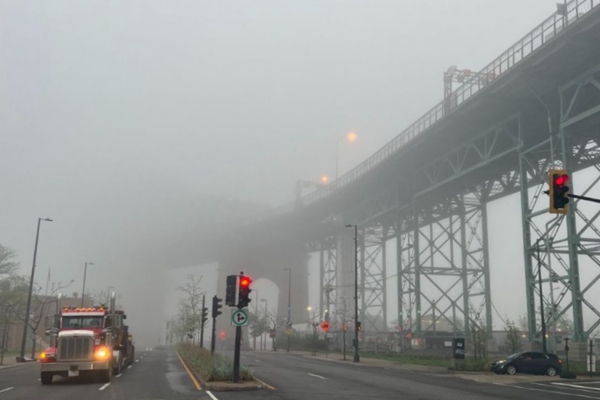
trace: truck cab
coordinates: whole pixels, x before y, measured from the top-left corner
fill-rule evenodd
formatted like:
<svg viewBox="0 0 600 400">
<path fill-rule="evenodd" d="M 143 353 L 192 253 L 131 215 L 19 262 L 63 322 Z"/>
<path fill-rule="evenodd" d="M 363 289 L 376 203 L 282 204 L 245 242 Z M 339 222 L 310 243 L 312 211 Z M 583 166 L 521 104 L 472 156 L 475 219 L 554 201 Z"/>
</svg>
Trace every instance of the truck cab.
<svg viewBox="0 0 600 400">
<path fill-rule="evenodd" d="M 132 339 L 124 322 L 126 316 L 122 310 L 115 310 L 113 297 L 110 310 L 104 305 L 93 307 L 64 307 L 57 312 L 45 331 L 50 337 L 50 346 L 40 354 L 42 384 L 51 384 L 54 376 L 73 377 L 83 375 L 96 375 L 106 382 L 110 382 L 113 373 L 119 374 L 124 366 L 132 362 L 134 357 L 134 345 Z"/>
</svg>

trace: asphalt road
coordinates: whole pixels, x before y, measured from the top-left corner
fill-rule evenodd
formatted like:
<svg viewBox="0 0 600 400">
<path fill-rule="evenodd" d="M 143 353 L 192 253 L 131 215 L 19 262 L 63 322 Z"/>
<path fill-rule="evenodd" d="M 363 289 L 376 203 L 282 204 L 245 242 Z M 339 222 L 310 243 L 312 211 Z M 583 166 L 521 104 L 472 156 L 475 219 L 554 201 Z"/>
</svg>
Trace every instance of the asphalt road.
<svg viewBox="0 0 600 400">
<path fill-rule="evenodd" d="M 113 377 L 111 384 L 107 386 L 90 378 L 72 378 L 68 379 L 55 377 L 52 385 L 42 385 L 40 381 L 40 365 L 36 363 L 26 364 L 0 370 L 0 400 L 33 400 L 37 399 L 52 400 L 150 400 L 175 399 L 179 400 L 198 399 L 212 399 L 207 393 L 196 388 L 174 352 L 163 350 L 143 352 L 138 350 L 138 361 L 128 368 L 118 377 Z"/>
<path fill-rule="evenodd" d="M 295 354 L 260 352 L 242 352 L 242 364 L 252 367 L 256 376 L 271 386 L 267 389 L 250 392 L 210 392 L 198 390 L 173 351 L 167 350 L 141 352 L 138 361 L 107 385 L 88 378 L 56 379 L 51 386 L 43 386 L 39 380 L 39 364 L 33 363 L 0 370 L 0 400 L 33 399 L 56 400 L 163 400 L 171 399 L 250 400 L 330 400 L 345 399 L 464 400 L 527 399 L 537 400 L 600 399 L 600 380 L 588 382 L 569 381 L 504 385 L 479 383 L 455 378 L 448 374 L 426 373 L 410 373 L 393 369 L 373 367 L 308 358 Z"/>
<path fill-rule="evenodd" d="M 234 393 L 218 392 L 218 400 L 248 400 L 252 399 L 271 400 L 321 400 L 362 399 L 445 400 L 489 400 L 502 399 L 563 400 L 577 398 L 600 399 L 600 382 L 588 383 L 565 381 L 539 384 L 533 383 L 509 385 L 485 384 L 454 378 L 452 374 L 420 373 L 409 373 L 393 369 L 360 366 L 349 362 L 344 363 L 307 358 L 300 355 L 290 355 L 283 353 L 256 352 L 243 354 L 242 364 L 251 365 L 256 376 L 270 385 L 275 389 L 256 392 Z"/>
</svg>

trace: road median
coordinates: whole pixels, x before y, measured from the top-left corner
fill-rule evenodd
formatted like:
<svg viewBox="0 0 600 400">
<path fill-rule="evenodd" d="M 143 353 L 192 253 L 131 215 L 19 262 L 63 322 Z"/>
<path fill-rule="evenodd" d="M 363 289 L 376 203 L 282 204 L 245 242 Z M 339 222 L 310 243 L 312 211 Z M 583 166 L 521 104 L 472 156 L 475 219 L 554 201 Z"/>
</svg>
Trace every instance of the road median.
<svg viewBox="0 0 600 400">
<path fill-rule="evenodd" d="M 233 364 L 232 360 L 222 355 L 217 354 L 213 355 L 207 350 L 190 344 L 180 343 L 175 348 L 177 355 L 194 383 L 198 389 L 202 389 L 216 391 L 243 391 L 258 390 L 263 388 L 263 384 L 254 378 L 250 369 L 243 367 L 240 368 L 240 382 L 236 383 L 232 381 Z"/>
</svg>

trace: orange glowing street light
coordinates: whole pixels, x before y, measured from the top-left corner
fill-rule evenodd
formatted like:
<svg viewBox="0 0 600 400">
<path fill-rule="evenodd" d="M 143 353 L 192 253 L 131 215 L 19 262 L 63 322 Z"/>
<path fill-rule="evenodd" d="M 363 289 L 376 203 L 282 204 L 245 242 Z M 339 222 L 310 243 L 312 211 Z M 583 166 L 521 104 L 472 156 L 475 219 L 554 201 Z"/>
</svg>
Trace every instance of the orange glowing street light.
<svg viewBox="0 0 600 400">
<path fill-rule="evenodd" d="M 328 183 L 329 181 L 329 177 L 326 175 L 322 175 L 320 179 L 320 182 L 324 185 Z"/>
<path fill-rule="evenodd" d="M 336 149 L 336 180 L 338 179 L 339 175 L 339 149 L 340 143 L 343 139 L 351 143 L 355 142 L 358 138 L 358 135 L 353 131 L 350 132 L 338 138 Z"/>
</svg>

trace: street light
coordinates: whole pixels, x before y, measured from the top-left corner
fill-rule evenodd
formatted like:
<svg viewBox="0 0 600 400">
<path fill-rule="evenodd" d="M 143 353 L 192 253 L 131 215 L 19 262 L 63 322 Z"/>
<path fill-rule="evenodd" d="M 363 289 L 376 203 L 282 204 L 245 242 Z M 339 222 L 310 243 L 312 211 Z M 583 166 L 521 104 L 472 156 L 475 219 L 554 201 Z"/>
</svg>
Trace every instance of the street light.
<svg viewBox="0 0 600 400">
<path fill-rule="evenodd" d="M 40 228 L 41 221 L 53 222 L 53 220 L 49 218 L 41 219 L 43 218 L 38 218 L 38 222 L 37 227 L 36 236 L 32 266 L 28 296 L 25 318 L 24 319 L 24 325 L 21 348 L 20 355 L 20 361 L 24 363 L 24 357 L 26 342 L 26 338 L 29 320 L 31 307 L 31 300 L 33 288 L 35 270 Z"/>
<path fill-rule="evenodd" d="M 358 137 L 356 133 L 354 132 L 350 132 L 338 138 L 336 146 L 336 182 L 339 176 L 338 170 L 339 172 L 339 150 L 340 142 L 345 139 L 349 142 L 354 142 Z"/>
<path fill-rule="evenodd" d="M 355 292 L 354 296 L 355 304 L 355 325 L 354 330 L 355 336 L 354 340 L 355 344 L 354 349 L 353 362 L 359 362 L 360 360 L 358 350 L 358 287 L 358 238 L 357 225 L 348 224 L 346 227 L 354 227 L 355 260 L 355 286 L 354 290 Z"/>
<path fill-rule="evenodd" d="M 84 272 L 83 287 L 82 292 L 82 296 L 81 294 L 82 299 L 81 303 L 81 307 L 84 307 L 84 303 L 85 287 L 86 282 L 87 268 L 88 264 L 90 265 L 94 265 L 94 263 L 92 262 L 87 262 L 85 263 Z"/>
<path fill-rule="evenodd" d="M 268 300 L 266 299 L 262 299 L 259 301 L 264 302 L 265 302 L 265 317 L 267 321 L 267 325 L 268 323 Z M 267 344 L 267 338 L 265 334 L 264 345 L 264 349 L 262 350 L 266 350 Z"/>
<path fill-rule="evenodd" d="M 260 317 L 258 312 L 258 308 L 260 300 L 258 296 L 258 290 L 254 289 L 253 288 L 253 292 L 255 293 L 255 308 L 256 326 L 256 330 L 260 329 L 259 328 L 260 322 Z M 256 336 L 257 335 L 253 334 L 253 349 L 256 350 Z M 262 342 L 262 333 L 261 335 L 261 344 Z M 261 345 L 261 350 L 262 348 L 262 343 Z"/>
<path fill-rule="evenodd" d="M 287 323 L 286 330 L 291 328 L 291 268 L 284 268 L 285 271 L 286 269 L 289 273 L 288 286 L 288 302 L 287 319 Z M 286 333 L 287 337 L 287 351 L 289 354 L 290 348 L 290 333 L 289 335 L 287 331 Z"/>
</svg>

